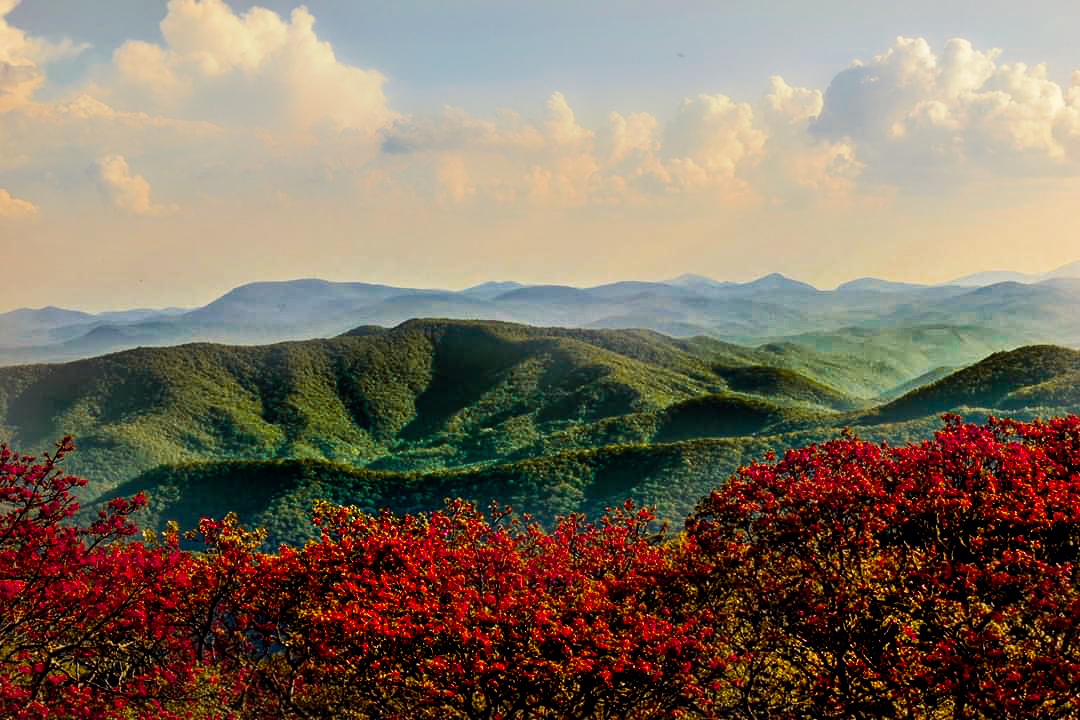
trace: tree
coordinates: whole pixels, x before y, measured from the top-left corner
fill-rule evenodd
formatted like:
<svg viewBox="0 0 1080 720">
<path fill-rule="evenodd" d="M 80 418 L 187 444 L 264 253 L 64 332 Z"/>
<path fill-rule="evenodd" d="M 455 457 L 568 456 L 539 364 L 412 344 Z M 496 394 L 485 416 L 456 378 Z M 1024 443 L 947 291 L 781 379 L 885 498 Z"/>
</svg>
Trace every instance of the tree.
<svg viewBox="0 0 1080 720">
<path fill-rule="evenodd" d="M 702 502 L 686 527 L 692 552 L 709 571 L 711 587 L 723 588 L 712 597 L 732 662 L 716 689 L 725 717 L 910 718 L 1063 718 L 1080 714 L 1080 594 L 1076 565 L 1080 542 L 1080 419 L 1072 417 L 1031 424 L 993 419 L 983 428 L 951 418 L 933 440 L 901 449 L 862 442 L 853 437 L 788 452 L 782 460 L 744 467 L 727 485 Z"/>
<path fill-rule="evenodd" d="M 704 642 L 714 633 L 706 618 L 671 611 L 664 592 L 678 574 L 670 547 L 659 542 L 650 528 L 652 514 L 627 506 L 593 525 L 576 516 L 561 519 L 552 532 L 497 510 L 485 514 L 460 501 L 428 516 L 369 515 L 350 508 L 321 504 L 314 515 L 323 537 L 300 550 L 282 549 L 278 556 L 265 556 L 245 586 L 236 588 L 226 612 L 235 635 L 221 643 L 248 648 L 249 687 L 247 713 L 289 717 L 426 718 L 493 718 L 680 717 L 701 706 L 705 693 L 694 670 L 708 659 Z"/>
<path fill-rule="evenodd" d="M 142 497 L 115 500 L 86 527 L 72 521 L 79 506 L 71 492 L 86 481 L 62 474 L 57 464 L 75 448 L 69 436 L 41 459 L 16 455 L 0 445 L 0 716 L 16 718 L 77 717 L 109 717 L 130 707 L 152 708 L 165 717 L 171 701 L 185 697 L 194 680 L 186 634 L 175 622 L 176 599 L 186 588 L 186 555 L 172 545 L 125 542 L 136 532 L 129 516 L 145 503 Z"/>
</svg>

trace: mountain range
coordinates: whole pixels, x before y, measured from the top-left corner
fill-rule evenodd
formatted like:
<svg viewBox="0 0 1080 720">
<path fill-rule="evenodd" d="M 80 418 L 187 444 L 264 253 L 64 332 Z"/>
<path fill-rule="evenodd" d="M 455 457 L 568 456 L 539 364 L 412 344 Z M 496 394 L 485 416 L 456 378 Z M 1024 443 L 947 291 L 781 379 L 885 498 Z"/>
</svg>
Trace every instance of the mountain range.
<svg viewBox="0 0 1080 720">
<path fill-rule="evenodd" d="M 950 281 L 949 285 L 976 286 L 983 286 L 1003 282 L 1036 283 L 1046 280 L 1058 278 L 1073 278 L 1080 277 L 1080 260 L 1062 266 L 1052 271 L 1045 273 L 1024 273 L 1013 271 L 999 271 L 981 272 L 969 275 Z"/>
<path fill-rule="evenodd" d="M 718 282 L 699 275 L 684 275 L 665 282 L 622 281 L 588 288 L 492 281 L 461 291 L 403 288 L 364 283 L 338 283 L 315 279 L 254 283 L 235 288 L 207 305 L 195 309 L 135 310 L 94 314 L 56 308 L 22 309 L 0 314 L 0 366 L 74 360 L 130 348 L 200 342 L 259 344 L 335 336 L 360 325 L 393 327 L 412 318 L 486 319 L 534 325 L 601 329 L 644 328 L 675 337 L 706 336 L 742 344 L 758 344 L 813 334 L 840 334 L 848 339 L 858 332 L 894 332 L 917 326 L 978 326 L 998 336 L 1000 349 L 1031 343 L 1080 344 L 1080 318 L 1070 311 L 1080 300 L 1080 279 L 1064 276 L 1080 273 L 1080 262 L 1046 275 L 980 285 L 978 279 L 997 280 L 997 275 L 968 276 L 948 285 L 926 286 L 861 277 L 827 292 L 775 273 L 747 283 Z"/>
<path fill-rule="evenodd" d="M 134 349 L 71 362 L 0 367 L 0 439 L 23 452 L 44 450 L 63 434 L 74 434 L 78 448 L 66 469 L 91 480 L 83 498 L 91 508 L 117 495 L 145 491 L 151 500 L 144 522 L 156 527 L 173 518 L 190 527 L 202 516 L 237 511 L 245 521 L 268 527 L 271 542 L 303 542 L 310 530 L 305 513 L 319 497 L 372 510 L 418 511 L 440 506 L 444 498 L 459 496 L 485 503 L 495 500 L 543 518 L 570 512 L 596 513 L 629 497 L 655 506 L 663 518 L 678 524 L 702 497 L 743 464 L 772 452 L 836 437 L 848 426 L 867 439 L 901 443 L 925 438 L 938 427 L 941 412 L 958 411 L 973 419 L 1001 413 L 1027 418 L 1080 410 L 1080 352 L 1048 344 L 1000 350 L 1001 338 L 984 328 L 932 325 L 895 329 L 851 329 L 747 346 L 707 337 L 675 338 L 652 331 L 541 327 L 506 322 L 444 319 L 407 321 L 392 328 L 364 324 L 332 338 L 247 346 L 202 343 Z M 944 366 L 941 358 L 967 358 L 953 367 Z"/>
</svg>

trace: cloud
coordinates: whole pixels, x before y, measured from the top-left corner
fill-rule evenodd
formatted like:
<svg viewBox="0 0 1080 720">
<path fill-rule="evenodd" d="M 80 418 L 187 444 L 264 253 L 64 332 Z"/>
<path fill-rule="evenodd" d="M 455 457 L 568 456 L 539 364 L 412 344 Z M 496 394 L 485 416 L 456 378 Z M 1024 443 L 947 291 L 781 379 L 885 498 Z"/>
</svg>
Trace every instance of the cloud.
<svg viewBox="0 0 1080 720">
<path fill-rule="evenodd" d="M 1045 65 L 1002 64 L 1000 49 L 979 50 L 962 38 L 950 39 L 938 55 L 923 38 L 900 38 L 892 47 L 866 64 L 857 64 L 836 74 L 825 93 L 821 113 L 810 125 L 811 132 L 821 138 L 833 140 L 852 139 L 878 178 L 901 184 L 912 181 L 912 173 L 973 170 L 983 166 L 1005 175 L 1054 172 L 1064 163 L 1080 161 L 1080 80 L 1075 76 L 1068 88 L 1049 79 Z"/>
<path fill-rule="evenodd" d="M 733 102 L 728 96 L 703 94 L 684 100 L 676 115 L 665 130 L 661 153 L 671 183 L 676 187 L 693 190 L 712 187 L 740 189 L 739 168 L 747 164 L 753 164 L 762 158 L 768 134 L 765 130 L 755 125 L 753 110 L 749 104 Z"/>
<path fill-rule="evenodd" d="M 137 215 L 151 217 L 167 215 L 178 210 L 174 204 L 166 206 L 155 204 L 151 198 L 151 186 L 143 176 L 132 173 L 125 158 L 121 155 L 113 154 L 101 158 L 97 165 L 99 180 L 115 206 L 127 212 Z"/>
<path fill-rule="evenodd" d="M 564 95 L 560 92 L 554 92 L 547 101 L 548 117 L 545 125 L 550 141 L 557 146 L 570 147 L 579 147 L 592 141 L 594 134 L 577 123 L 574 112 L 570 107 Z"/>
<path fill-rule="evenodd" d="M 161 23 L 162 45 L 130 40 L 116 50 L 113 57 L 116 91 L 127 102 L 149 104 L 193 119 L 309 134 L 348 133 L 369 139 L 397 117 L 387 106 L 382 87 L 386 79 L 380 72 L 347 65 L 337 58 L 330 44 L 317 38 L 314 16 L 303 6 L 294 9 L 287 20 L 270 10 L 257 6 L 239 15 L 221 0 L 169 0 L 167 15 Z"/>
<path fill-rule="evenodd" d="M 0 188 L 0 218 L 15 220 L 19 220 L 30 219 L 38 216 L 39 212 L 38 208 L 30 202 L 13 196 L 5 189 Z"/>
<path fill-rule="evenodd" d="M 824 102 L 821 91 L 812 89 L 790 87 L 780 76 L 771 76 L 770 81 L 770 86 L 763 103 L 765 111 L 780 119 L 783 123 L 791 125 L 802 124 L 816 117 L 821 113 Z"/>
<path fill-rule="evenodd" d="M 659 123 L 656 117 L 646 112 L 631 113 L 625 117 L 616 111 L 609 116 L 612 136 L 611 162 L 616 165 L 628 158 L 637 158 L 641 161 L 646 161 L 654 157 L 659 145 L 657 134 Z"/>
<path fill-rule="evenodd" d="M 29 114 L 36 120 L 48 120 L 54 122 L 102 123 L 122 128 L 126 132 L 133 130 L 157 129 L 166 130 L 179 135 L 187 135 L 205 138 L 222 134 L 222 129 L 212 123 L 177 119 L 159 115 L 153 115 L 139 111 L 120 111 L 90 95 L 83 93 L 68 101 L 37 107 Z"/>
<path fill-rule="evenodd" d="M 44 80 L 44 76 L 34 59 L 33 45 L 23 31 L 7 24 L 6 17 L 18 3 L 13 0 L 0 0 L 0 112 L 4 112 L 29 102 L 32 95 Z"/>
<path fill-rule="evenodd" d="M 800 187 L 814 192 L 824 204 L 835 205 L 845 205 L 850 202 L 856 187 L 856 182 L 866 166 L 857 158 L 856 149 L 851 142 L 819 142 L 791 153 L 786 158 L 786 171 L 791 180 Z"/>
<path fill-rule="evenodd" d="M 542 149 L 546 141 L 542 132 L 524 121 L 519 114 L 509 111 L 500 111 L 497 121 L 488 121 L 468 115 L 464 110 L 454 107 L 445 107 L 439 114 L 425 116 L 419 115 L 399 117 L 390 125 L 380 131 L 382 152 L 389 154 L 404 154 L 427 151 L 460 150 L 464 148 L 493 149 L 504 151 L 535 152 Z"/>
<path fill-rule="evenodd" d="M 772 205 L 801 205 L 848 206 L 858 199 L 859 186 L 858 181 L 866 165 L 858 155 L 856 143 L 846 136 L 835 140 L 808 132 L 809 127 L 818 120 L 824 105 L 823 94 L 818 90 L 791 86 L 780 76 L 772 76 L 759 104 L 761 124 L 767 135 L 765 146 L 747 179 L 757 191 L 767 196 Z M 872 199 L 876 205 L 881 200 L 876 197 Z"/>
<path fill-rule="evenodd" d="M 438 182 L 435 197 L 442 205 L 453 199 L 458 202 L 476 194 L 501 205 L 519 201 L 546 207 L 577 207 L 589 204 L 646 203 L 685 193 L 710 192 L 713 198 L 743 200 L 750 192 L 740 173 L 761 159 L 768 132 L 757 124 L 752 106 L 721 96 L 701 95 L 684 101 L 665 125 L 650 112 L 610 113 L 607 124 L 593 129 L 580 123 L 568 97 L 557 91 L 548 96 L 542 118 L 534 125 L 515 113 L 502 112 L 496 121 L 476 118 L 457 108 L 445 108 L 440 115 L 401 118 L 383 132 L 383 159 L 393 159 L 399 169 L 434 163 Z M 802 90 L 787 88 L 793 98 L 801 97 Z"/>
<path fill-rule="evenodd" d="M 41 66 L 53 61 L 78 54 L 87 48 L 85 44 L 77 45 L 69 39 L 53 42 L 29 36 L 22 30 L 9 25 L 6 18 L 18 4 L 18 0 L 0 0 L 0 112 L 5 112 L 30 102 L 33 94 L 46 79 Z"/>
</svg>

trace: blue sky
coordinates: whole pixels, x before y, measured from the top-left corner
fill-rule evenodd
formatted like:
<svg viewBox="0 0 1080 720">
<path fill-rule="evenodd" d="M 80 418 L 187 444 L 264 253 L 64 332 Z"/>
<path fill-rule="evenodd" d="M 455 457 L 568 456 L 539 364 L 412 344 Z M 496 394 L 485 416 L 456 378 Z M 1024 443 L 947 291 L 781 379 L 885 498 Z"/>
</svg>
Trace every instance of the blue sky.
<svg viewBox="0 0 1080 720">
<path fill-rule="evenodd" d="M 244 281 L 312 276 L 416 286 L 460 287 L 496 278 L 584 285 L 625 278 L 660 279 L 688 271 L 739 281 L 777 270 L 824 287 L 864 275 L 933 282 L 985 269 L 1046 270 L 1080 258 L 1080 223 L 1073 217 L 1080 186 L 1080 47 L 1080 6 L 1057 2 L 723 2 L 311 1 L 302 8 L 291 2 L 0 0 L 0 253 L 33 264 L 51 263 L 53 284 L 17 274 L 0 287 L 0 310 L 51 303 L 94 310 L 126 306 L 197 305 Z"/>
</svg>

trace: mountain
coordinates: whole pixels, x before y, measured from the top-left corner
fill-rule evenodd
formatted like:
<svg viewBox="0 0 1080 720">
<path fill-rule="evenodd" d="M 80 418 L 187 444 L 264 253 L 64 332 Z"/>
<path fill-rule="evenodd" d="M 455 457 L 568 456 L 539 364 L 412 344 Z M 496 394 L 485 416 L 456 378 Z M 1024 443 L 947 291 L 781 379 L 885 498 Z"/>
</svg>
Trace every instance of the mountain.
<svg viewBox="0 0 1080 720">
<path fill-rule="evenodd" d="M 840 411 L 847 411 L 855 409 L 856 405 L 852 397 L 794 371 L 786 368 L 758 365 L 727 367 L 720 365 L 714 367 L 714 372 L 725 380 L 729 389 L 737 392 L 774 397 L 778 396 Z"/>
<path fill-rule="evenodd" d="M 1072 309 L 1080 300 L 1080 279 L 1057 278 L 1033 284 L 1003 282 L 947 296 L 902 304 L 880 315 L 875 322 L 880 327 L 898 327 L 929 324 L 972 325 L 991 328 L 1024 344 L 1052 343 L 1069 345 L 1080 343 L 1080 318 Z"/>
<path fill-rule="evenodd" d="M 542 439 L 571 422 L 579 424 L 637 412 L 658 411 L 675 402 L 726 389 L 723 380 L 710 371 L 699 346 L 643 331 L 619 331 L 548 329 L 489 322 L 411 321 L 384 332 L 363 331 L 331 339 L 248 347 L 201 344 L 138 349 L 60 365 L 20 366 L 0 369 L 0 437 L 19 447 L 47 447 L 62 434 L 75 433 L 81 449 L 75 461 L 79 469 L 110 485 L 162 463 L 225 458 L 314 458 L 363 466 L 392 459 L 395 466 L 425 468 L 467 464 L 520 453 L 543 453 Z M 486 431 L 499 440 L 492 448 L 480 440 Z"/>
<path fill-rule="evenodd" d="M 994 271 L 977 273 L 953 280 L 949 284 L 953 285 L 976 286 L 984 286 L 1002 282 L 1015 282 L 1029 284 L 1037 283 L 1054 278 L 1080 278 L 1080 260 L 1067 264 L 1047 273 L 1023 273 L 1011 271 Z"/>
<path fill-rule="evenodd" d="M 501 302 L 512 303 L 531 303 L 535 304 L 546 303 L 577 304 L 587 304 L 591 299 L 589 293 L 585 290 L 568 286 L 558 285 L 532 285 L 513 289 L 497 295 L 495 299 Z"/>
<path fill-rule="evenodd" d="M 1080 278 L 1080 261 L 1076 261 L 1062 266 L 1044 275 L 1042 279 L 1061 278 Z"/>
<path fill-rule="evenodd" d="M 0 314 L 0 346 L 16 347 L 34 343 L 48 341 L 48 331 L 67 325 L 87 323 L 93 320 L 95 316 L 85 313 L 50 306 L 38 309 L 23 308 Z"/>
<path fill-rule="evenodd" d="M 947 285 L 971 287 L 981 287 L 1006 282 L 1023 283 L 1027 284 L 1037 282 L 1044 278 L 1040 275 L 1010 271 L 986 271 L 968 275 L 949 281 Z"/>
<path fill-rule="evenodd" d="M 0 438 L 17 447 L 44 448 L 63 434 L 76 434 L 79 449 L 72 469 L 109 488 L 161 465 L 233 461 L 313 460 L 378 471 L 425 472 L 496 462 L 514 462 L 613 444 L 651 443 L 822 426 L 896 384 L 897 371 L 883 364 L 787 344 L 748 348 L 708 338 L 676 339 L 650 331 L 543 328 L 489 321 L 413 320 L 390 329 L 363 325 L 335 338 L 254 346 L 199 344 L 130 350 L 64 364 L 0 367 Z"/>
<path fill-rule="evenodd" d="M 504 281 L 500 282 L 486 282 L 463 290 L 462 294 L 487 300 L 493 299 L 499 295 L 509 291 L 519 289 L 526 286 L 520 283 L 509 281 Z"/>
<path fill-rule="evenodd" d="M 63 309 L 53 306 L 48 306 L 37 309 L 24 308 L 0 314 L 0 327 L 7 331 L 18 331 L 24 328 L 33 327 L 56 327 L 68 324 L 90 320 L 94 317 L 87 313 Z"/>
<path fill-rule="evenodd" d="M 865 277 L 843 283 L 836 288 L 836 292 L 860 292 L 864 291 L 887 292 L 906 292 L 917 291 L 926 288 L 926 285 L 890 281 L 877 278 Z"/>
<path fill-rule="evenodd" d="M 367 283 L 338 283 L 315 279 L 253 283 L 236 288 L 204 306 L 186 311 L 133 310 L 92 315 L 50 308 L 0 315 L 0 365 L 67 361 L 141 346 L 156 347 L 192 342 L 259 344 L 335 336 L 361 324 L 392 327 L 415 317 L 500 320 L 541 326 L 584 327 L 616 329 L 639 327 L 681 337 L 704 335 L 752 345 L 808 333 L 832 333 L 846 327 L 878 330 L 930 325 L 991 327 L 1009 347 L 1035 343 L 1080 344 L 1080 323 L 1067 309 L 1080 299 L 1080 280 L 1054 277 L 1036 284 L 998 283 L 985 287 L 925 286 L 863 278 L 826 292 L 775 272 L 747 283 L 718 282 L 701 276 L 685 275 L 668 282 L 623 281 L 583 288 L 560 285 L 522 285 L 513 281 L 486 283 L 461 291 L 403 288 Z M 971 358 L 940 358 L 937 365 L 959 365 Z"/>
<path fill-rule="evenodd" d="M 737 286 L 729 289 L 755 293 L 781 293 L 810 294 L 815 295 L 821 292 L 809 284 L 794 280 L 779 273 L 772 273 L 751 282 Z"/>
<path fill-rule="evenodd" d="M 1014 349 L 1018 345 L 1011 334 L 976 325 L 913 324 L 909 326 L 876 328 L 858 327 L 842 327 L 830 332 L 814 332 L 768 339 L 770 344 L 788 347 L 801 347 L 835 359 L 837 377 L 850 378 L 843 381 L 833 378 L 829 384 L 857 396 L 871 398 L 942 366 L 965 366 L 978 361 L 995 352 Z M 881 388 L 851 384 L 873 374 L 867 368 L 875 368 L 878 377 L 893 379 L 894 383 Z"/>
<path fill-rule="evenodd" d="M 440 508 L 445 497 L 464 497 L 485 505 L 493 500 L 548 521 L 557 514 L 582 513 L 592 517 L 629 497 L 657 508 L 661 518 L 678 524 L 698 498 L 723 482 L 742 465 L 789 448 L 836 439 L 842 426 L 852 426 L 866 441 L 902 444 L 928 438 L 939 426 L 938 413 L 959 408 L 973 421 L 985 420 L 986 412 L 971 409 L 1011 403 L 1020 409 L 1026 391 L 1032 399 L 1075 411 L 1080 397 L 1080 353 L 1051 346 L 1034 346 L 995 355 L 874 410 L 839 414 L 820 405 L 797 405 L 779 395 L 766 395 L 785 385 L 799 393 L 820 393 L 845 403 L 841 396 L 794 373 L 756 366 L 720 365 L 728 388 L 626 413 L 616 405 L 606 407 L 591 419 L 571 420 L 577 410 L 567 406 L 555 411 L 568 413 L 527 422 L 521 415 L 501 424 L 476 428 L 458 437 L 461 447 L 486 447 L 494 461 L 448 464 L 448 448 L 428 446 L 421 452 L 442 457 L 443 464 L 412 465 L 405 457 L 387 456 L 366 465 L 314 457 L 237 457 L 164 462 L 141 470 L 100 495 L 96 502 L 144 491 L 151 499 L 142 521 L 159 528 L 169 518 L 188 528 L 204 516 L 236 511 L 244 522 L 268 528 L 270 547 L 279 542 L 302 543 L 312 535 L 307 513 L 314 500 L 325 499 L 375 512 L 385 507 L 400 514 Z M 570 339 L 596 346 L 621 347 L 632 355 L 651 356 L 655 368 L 678 367 L 705 347 L 681 348 L 657 336 L 598 333 L 590 337 L 510 327 L 499 329 L 521 339 Z M 461 324 L 426 323 L 410 328 L 432 338 L 461 342 Z M 499 452 L 535 432 L 540 439 L 509 454 Z M 401 328 L 373 334 L 386 340 L 403 340 Z M 1017 415 L 1029 419 L 1041 408 L 1029 408 Z M 736 387 L 765 394 L 736 393 Z"/>
<path fill-rule="evenodd" d="M 720 282 L 701 275 L 689 273 L 685 273 L 669 280 L 663 282 L 665 284 L 699 291 L 706 290 L 724 289 L 737 285 L 731 282 Z"/>
<path fill-rule="evenodd" d="M 894 400 L 922 387 L 927 386 L 957 371 L 959 368 L 943 366 L 931 370 L 911 380 L 901 384 L 879 395 L 878 400 L 884 403 Z"/>
<path fill-rule="evenodd" d="M 375 513 L 385 508 L 402 514 L 440 509 L 447 497 L 467 497 L 485 505 L 493 500 L 548 522 L 553 516 L 580 512 L 596 518 L 605 508 L 620 505 L 629 497 L 654 507 L 660 517 L 674 524 L 681 523 L 701 495 L 718 486 L 741 465 L 786 447 L 774 438 L 704 438 L 660 445 L 615 445 L 592 449 L 578 449 L 510 463 L 438 470 L 425 473 L 378 471 L 315 460 L 235 461 L 160 465 L 99 496 L 97 505 L 116 497 L 146 492 L 150 503 L 138 520 L 147 527 L 162 527 L 170 519 L 185 528 L 195 526 L 202 517 L 217 517 L 236 511 L 243 523 L 268 529 L 267 550 L 283 542 L 299 545 L 313 537 L 309 513 L 314 500 L 325 499 Z"/>
<path fill-rule="evenodd" d="M 149 523 L 176 517 L 188 525 L 199 516 L 235 508 L 248 520 L 271 527 L 273 539 L 302 543 L 305 511 L 318 496 L 367 508 L 432 509 L 450 496 L 506 502 L 544 518 L 567 512 L 594 513 L 629 496 L 659 506 L 665 518 L 678 523 L 694 502 L 745 462 L 798 445 L 829 440 L 851 425 L 865 438 L 896 443 L 917 441 L 935 430 L 940 412 L 1007 413 L 1025 417 L 1080 408 L 1080 351 L 1038 345 L 992 354 L 942 378 L 935 359 L 985 347 L 995 339 L 981 328 L 930 327 L 899 330 L 850 329 L 750 347 L 707 337 L 673 338 L 650 331 L 536 327 L 499 321 L 412 320 L 391 328 L 363 324 L 335 337 L 248 347 L 199 343 L 172 347 L 140 348 L 68 363 L 0 368 L 0 440 L 20 449 L 43 450 L 63 434 L 74 433 L 78 449 L 65 469 L 92 480 L 84 501 L 145 489 L 151 497 Z M 874 408 L 874 398 L 902 390 L 904 382 L 912 385 L 902 396 Z"/>
<path fill-rule="evenodd" d="M 934 415 L 964 407 L 1016 409 L 1054 404 L 1059 407 L 1072 405 L 1078 396 L 1069 384 L 1080 374 L 1080 352 L 1055 346 L 1028 346 L 1013 351 L 996 353 L 979 362 L 912 391 L 860 417 L 859 422 L 893 422 Z M 1061 393 L 1054 403 L 1048 401 Z"/>
<path fill-rule="evenodd" d="M 232 290 L 206 306 L 190 311 L 183 316 L 184 320 L 198 324 L 221 325 L 228 324 L 260 327 L 266 325 L 287 326 L 311 322 L 314 312 L 334 312 L 343 307 L 361 307 L 409 292 L 387 286 L 362 283 L 334 283 L 317 279 L 303 279 L 291 281 L 251 283 Z"/>
</svg>

